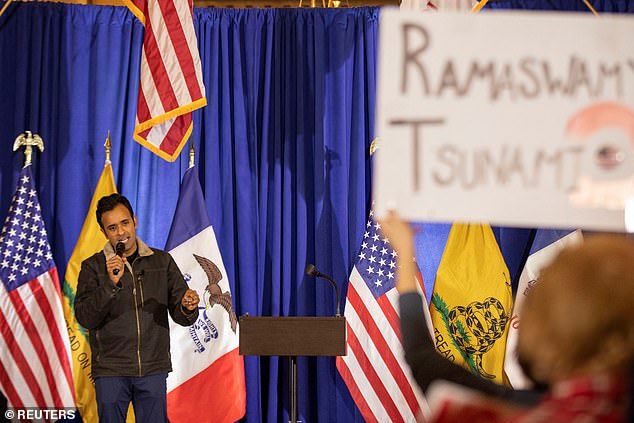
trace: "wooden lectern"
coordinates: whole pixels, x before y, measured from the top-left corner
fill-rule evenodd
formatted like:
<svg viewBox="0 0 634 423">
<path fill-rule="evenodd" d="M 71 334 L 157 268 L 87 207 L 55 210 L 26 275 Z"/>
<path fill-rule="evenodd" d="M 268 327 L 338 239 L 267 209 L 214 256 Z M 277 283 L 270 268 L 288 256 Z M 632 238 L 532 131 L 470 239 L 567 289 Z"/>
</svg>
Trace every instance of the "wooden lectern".
<svg viewBox="0 0 634 423">
<path fill-rule="evenodd" d="M 297 356 L 341 356 L 346 355 L 346 322 L 345 317 L 277 317 L 253 316 L 246 315 L 240 317 L 239 346 L 239 354 L 244 355 L 271 356 L 289 356 L 289 423 L 297 423 Z"/>
</svg>

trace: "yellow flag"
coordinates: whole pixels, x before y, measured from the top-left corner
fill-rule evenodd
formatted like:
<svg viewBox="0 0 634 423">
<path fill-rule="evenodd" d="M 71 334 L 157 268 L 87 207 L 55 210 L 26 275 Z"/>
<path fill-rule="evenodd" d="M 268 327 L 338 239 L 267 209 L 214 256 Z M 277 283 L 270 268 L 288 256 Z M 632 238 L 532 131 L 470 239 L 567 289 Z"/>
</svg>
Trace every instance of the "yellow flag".
<svg viewBox="0 0 634 423">
<path fill-rule="evenodd" d="M 67 268 L 63 285 L 64 300 L 63 305 L 65 317 L 72 353 L 72 363 L 77 407 L 86 423 L 98 422 L 97 405 L 96 406 L 94 383 L 91 373 L 91 352 L 87 331 L 79 325 L 74 314 L 74 302 L 81 262 L 95 253 L 103 249 L 106 240 L 100 229 L 95 213 L 98 200 L 103 196 L 117 192 L 114 180 L 111 164 L 107 162 L 100 177 L 78 240 L 69 261 Z"/>
<path fill-rule="evenodd" d="M 437 272 L 430 308 L 438 352 L 450 360 L 465 367 L 480 376 L 491 379 L 499 383 L 506 383 L 504 372 L 504 362 L 506 342 L 512 304 L 512 294 L 509 273 L 493 233 L 489 225 L 468 224 L 454 224 L 451 229 L 442 259 Z"/>
</svg>

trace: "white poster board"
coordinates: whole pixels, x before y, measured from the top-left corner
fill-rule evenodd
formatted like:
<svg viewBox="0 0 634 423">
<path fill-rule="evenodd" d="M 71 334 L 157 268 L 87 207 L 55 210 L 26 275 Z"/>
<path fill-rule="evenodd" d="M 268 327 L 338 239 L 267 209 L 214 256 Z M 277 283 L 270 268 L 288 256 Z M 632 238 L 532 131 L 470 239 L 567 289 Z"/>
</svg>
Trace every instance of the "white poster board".
<svg viewBox="0 0 634 423">
<path fill-rule="evenodd" d="M 376 135 L 381 139 L 375 159 L 374 190 L 375 210 L 380 217 L 388 208 L 395 208 L 408 220 L 443 221 L 477 221 L 509 226 L 570 227 L 615 231 L 624 231 L 624 210 L 627 200 L 634 197 L 634 18 L 623 16 L 502 12 L 472 15 L 454 14 L 404 13 L 397 10 L 385 10 L 381 13 Z"/>
</svg>

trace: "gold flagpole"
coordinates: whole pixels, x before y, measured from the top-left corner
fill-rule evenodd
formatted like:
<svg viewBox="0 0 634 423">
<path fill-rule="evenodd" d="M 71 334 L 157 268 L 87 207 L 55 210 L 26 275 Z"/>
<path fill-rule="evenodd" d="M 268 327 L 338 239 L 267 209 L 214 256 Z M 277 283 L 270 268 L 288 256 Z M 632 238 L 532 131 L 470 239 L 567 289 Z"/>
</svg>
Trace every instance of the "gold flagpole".
<svg viewBox="0 0 634 423">
<path fill-rule="evenodd" d="M 590 10 L 595 16 L 599 16 L 598 12 L 595 9 L 589 2 L 588 0 L 583 0 L 583 2 Z"/>
<path fill-rule="evenodd" d="M 110 164 L 111 162 L 111 148 L 112 146 L 110 134 L 110 130 L 108 130 L 107 136 L 106 140 L 104 144 L 106 157 L 105 160 L 105 165 Z"/>
<path fill-rule="evenodd" d="M 473 13 L 477 13 L 487 4 L 489 0 L 480 0 L 477 4 L 473 6 L 472 11 Z"/>
<path fill-rule="evenodd" d="M 12 0 L 7 0 L 6 2 L 0 11 L 0 17 L 2 16 L 8 7 Z"/>
<path fill-rule="evenodd" d="M 193 168 L 195 165 L 195 156 L 194 145 L 193 140 L 190 144 L 189 157 L 189 168 Z"/>
</svg>

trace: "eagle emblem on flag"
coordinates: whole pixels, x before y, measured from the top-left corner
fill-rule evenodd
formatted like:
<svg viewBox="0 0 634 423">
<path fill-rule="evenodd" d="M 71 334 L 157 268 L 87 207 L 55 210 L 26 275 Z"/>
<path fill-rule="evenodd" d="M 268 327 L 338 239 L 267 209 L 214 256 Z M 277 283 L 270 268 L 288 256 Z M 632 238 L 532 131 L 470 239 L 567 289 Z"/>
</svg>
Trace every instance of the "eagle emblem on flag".
<svg viewBox="0 0 634 423">
<path fill-rule="evenodd" d="M 195 259 L 203 269 L 209 282 L 205 290 L 208 296 L 208 304 L 210 308 L 217 304 L 224 308 L 228 314 L 232 331 L 236 334 L 237 318 L 232 306 L 232 298 L 230 292 L 223 292 L 219 284 L 222 279 L 222 274 L 216 265 L 212 261 L 205 257 L 194 254 Z"/>
</svg>

